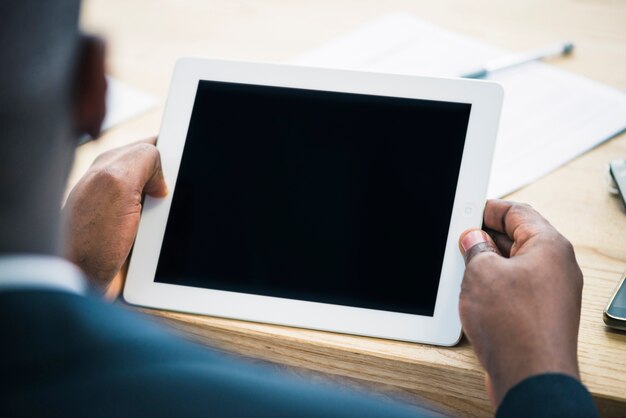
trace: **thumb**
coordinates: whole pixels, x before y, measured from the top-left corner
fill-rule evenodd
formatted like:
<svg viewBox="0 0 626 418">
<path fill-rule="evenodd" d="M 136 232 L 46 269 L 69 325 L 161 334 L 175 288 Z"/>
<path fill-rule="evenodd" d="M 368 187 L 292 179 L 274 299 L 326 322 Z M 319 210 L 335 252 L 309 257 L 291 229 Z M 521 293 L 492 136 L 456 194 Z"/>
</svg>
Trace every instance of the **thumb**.
<svg viewBox="0 0 626 418">
<path fill-rule="evenodd" d="M 165 197 L 168 193 L 168 188 L 164 178 L 160 156 L 160 153 L 156 149 L 157 137 L 151 137 L 138 142 L 138 144 L 145 143 L 152 145 L 150 156 L 151 164 L 151 174 L 143 188 L 143 192 L 148 195 L 155 197 Z"/>
<path fill-rule="evenodd" d="M 155 197 L 163 197 L 167 196 L 168 192 L 168 188 L 164 178 L 160 159 L 157 155 L 157 159 L 155 163 L 154 170 L 152 174 L 146 183 L 143 189 L 143 192 L 148 195 Z"/>
<path fill-rule="evenodd" d="M 462 233 L 459 239 L 459 247 L 464 258 L 465 265 L 468 265 L 473 258 L 478 254 L 486 252 L 496 253 L 496 254 L 500 255 L 500 253 L 492 238 L 484 231 L 477 229 L 469 229 Z"/>
<path fill-rule="evenodd" d="M 135 172 L 139 174 L 135 180 L 136 186 L 143 193 L 157 198 L 165 197 L 168 193 L 168 188 L 164 178 L 161 161 L 160 154 L 155 145 L 156 139 L 155 137 L 129 145 L 130 151 L 124 155 L 129 160 L 128 164 L 135 167 Z"/>
</svg>

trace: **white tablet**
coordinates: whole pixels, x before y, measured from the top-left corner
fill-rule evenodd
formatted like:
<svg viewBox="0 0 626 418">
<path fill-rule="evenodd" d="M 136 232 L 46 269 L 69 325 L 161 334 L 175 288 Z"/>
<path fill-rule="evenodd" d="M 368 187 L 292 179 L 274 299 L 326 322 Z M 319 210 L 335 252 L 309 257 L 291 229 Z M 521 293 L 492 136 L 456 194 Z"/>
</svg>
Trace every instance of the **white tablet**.
<svg viewBox="0 0 626 418">
<path fill-rule="evenodd" d="M 481 225 L 503 91 L 497 84 L 488 82 L 199 59 L 182 59 L 176 65 L 158 143 L 170 194 L 164 199 L 146 198 L 123 295 L 129 303 L 148 307 L 337 332 L 442 345 L 454 345 L 461 336 L 458 301 L 464 266 L 456 241 L 463 230 Z"/>
</svg>

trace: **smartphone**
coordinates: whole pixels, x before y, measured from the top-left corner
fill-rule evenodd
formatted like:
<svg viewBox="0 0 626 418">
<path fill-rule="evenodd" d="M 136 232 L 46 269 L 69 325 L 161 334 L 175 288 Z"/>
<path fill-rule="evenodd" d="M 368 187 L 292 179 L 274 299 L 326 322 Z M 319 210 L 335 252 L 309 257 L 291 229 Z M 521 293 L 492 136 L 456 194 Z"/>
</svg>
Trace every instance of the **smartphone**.
<svg viewBox="0 0 626 418">
<path fill-rule="evenodd" d="M 626 330 L 626 273 L 624 273 L 620 281 L 603 314 L 603 319 L 606 325 L 610 327 L 622 330 Z"/>
<path fill-rule="evenodd" d="M 626 207 L 626 160 L 612 160 L 609 164 L 610 173 L 611 177 L 620 196 L 622 201 Z"/>
</svg>

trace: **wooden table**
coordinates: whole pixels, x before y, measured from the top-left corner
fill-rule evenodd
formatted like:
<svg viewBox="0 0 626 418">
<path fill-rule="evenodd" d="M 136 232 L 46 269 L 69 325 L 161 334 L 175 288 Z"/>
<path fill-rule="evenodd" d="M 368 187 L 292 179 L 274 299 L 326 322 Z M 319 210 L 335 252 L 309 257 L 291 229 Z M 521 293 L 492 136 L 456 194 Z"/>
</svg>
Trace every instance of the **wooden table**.
<svg viewBox="0 0 626 418">
<path fill-rule="evenodd" d="M 300 1 L 288 0 L 242 1 L 174 0 L 91 0 L 83 2 L 82 27 L 108 38 L 110 74 L 165 99 L 174 61 L 183 55 L 253 60 L 282 61 L 316 46 L 367 21 L 391 11 L 407 11 L 441 26 L 511 50 L 523 50 L 571 38 L 577 45 L 575 56 L 554 64 L 626 91 L 626 2 L 540 1 L 500 1 L 403 0 L 393 1 L 333 0 Z M 442 413 L 457 416 L 491 416 L 483 385 L 483 372 L 466 340 L 451 349 L 168 312 L 152 312 L 193 337 L 228 351 L 312 371 L 346 382 L 372 387 L 385 396 L 399 396 Z M 618 200 L 607 193 L 603 177 L 608 160 L 626 157 L 626 137 L 624 133 L 509 197 L 532 204 L 573 242 L 585 276 L 579 350 L 582 377 L 605 416 L 626 416 L 626 334 L 608 330 L 601 321 L 602 311 L 622 271 L 626 270 L 626 215 Z M 106 133 L 100 141 L 80 147 L 70 181 L 72 185 L 101 151 L 158 133 L 162 107 Z"/>
</svg>

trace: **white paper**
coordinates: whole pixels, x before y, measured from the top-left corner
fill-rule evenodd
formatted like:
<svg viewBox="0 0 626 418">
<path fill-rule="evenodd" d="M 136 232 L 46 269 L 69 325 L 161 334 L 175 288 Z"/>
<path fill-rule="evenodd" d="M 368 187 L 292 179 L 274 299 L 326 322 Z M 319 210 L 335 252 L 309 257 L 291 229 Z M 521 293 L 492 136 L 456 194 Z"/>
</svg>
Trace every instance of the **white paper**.
<svg viewBox="0 0 626 418">
<path fill-rule="evenodd" d="M 488 196 L 501 197 L 535 180 L 626 128 L 626 94 L 589 79 L 537 62 L 493 73 L 489 78 L 503 85 L 505 95 Z M 509 52 L 426 23 L 410 15 L 392 13 L 293 60 L 294 64 L 392 73 L 449 76 L 453 77 L 483 65 L 489 60 L 507 55 Z"/>
<path fill-rule="evenodd" d="M 111 128 L 146 112 L 151 109 L 158 103 L 155 97 L 143 92 L 132 86 L 116 79 L 110 76 L 107 76 L 108 85 L 106 99 L 106 104 L 107 112 L 102 125 L 102 131 Z"/>
<path fill-rule="evenodd" d="M 124 122 L 142 114 L 153 108 L 158 103 L 155 97 L 141 91 L 130 85 L 116 79 L 110 76 L 106 76 L 107 80 L 107 90 L 105 99 L 106 107 L 106 114 L 101 127 L 101 133 Z M 78 145 L 83 144 L 93 139 L 89 134 L 84 134 L 79 138 Z"/>
</svg>

